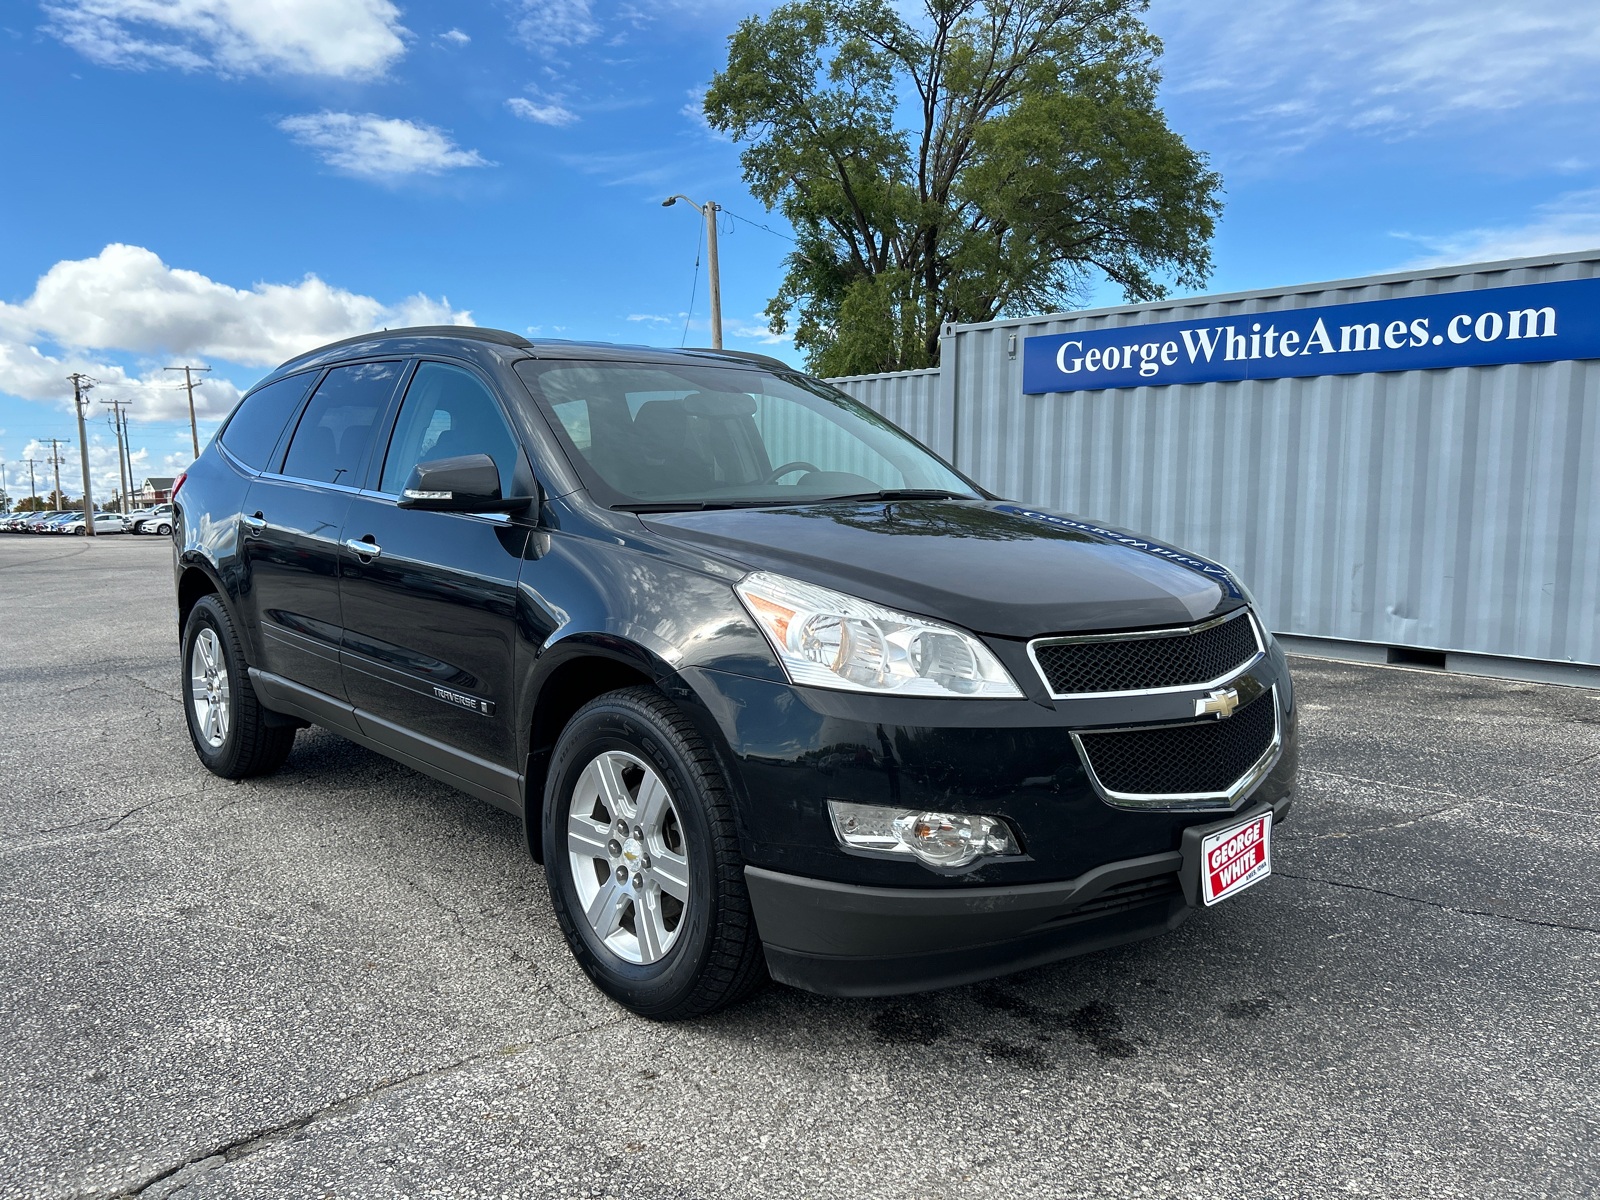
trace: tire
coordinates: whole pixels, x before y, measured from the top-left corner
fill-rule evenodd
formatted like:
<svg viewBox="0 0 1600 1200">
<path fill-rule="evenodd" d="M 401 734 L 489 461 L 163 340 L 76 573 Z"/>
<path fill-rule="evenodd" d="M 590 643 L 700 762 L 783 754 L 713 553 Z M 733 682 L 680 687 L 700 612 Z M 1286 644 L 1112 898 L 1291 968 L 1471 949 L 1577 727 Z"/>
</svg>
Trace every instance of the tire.
<svg viewBox="0 0 1600 1200">
<path fill-rule="evenodd" d="M 743 1000 L 769 979 L 745 884 L 730 793 L 711 751 L 676 706 L 654 687 L 635 687 L 603 695 L 582 708 L 563 729 L 552 756 L 543 803 L 544 864 L 555 911 L 572 953 L 599 990 L 639 1015 L 664 1021 L 697 1017 Z M 625 818 L 636 823 L 625 841 L 616 822 Z M 617 881 L 617 869 L 631 869 L 628 884 Z M 601 911 L 597 924 L 588 913 Z"/>
<path fill-rule="evenodd" d="M 171 525 L 163 521 L 161 524 L 157 526 L 156 533 L 161 536 L 169 536 L 171 533 Z"/>
<path fill-rule="evenodd" d="M 182 685 L 187 724 L 197 754 L 206 769 L 223 778 L 236 779 L 269 773 L 279 768 L 291 752 L 295 727 L 270 727 L 249 678 L 238 637 L 229 614 L 216 594 L 202 596 L 190 613 L 182 635 Z"/>
<path fill-rule="evenodd" d="M 82 528 L 73 530 L 74 536 L 85 536 L 86 531 Z"/>
</svg>

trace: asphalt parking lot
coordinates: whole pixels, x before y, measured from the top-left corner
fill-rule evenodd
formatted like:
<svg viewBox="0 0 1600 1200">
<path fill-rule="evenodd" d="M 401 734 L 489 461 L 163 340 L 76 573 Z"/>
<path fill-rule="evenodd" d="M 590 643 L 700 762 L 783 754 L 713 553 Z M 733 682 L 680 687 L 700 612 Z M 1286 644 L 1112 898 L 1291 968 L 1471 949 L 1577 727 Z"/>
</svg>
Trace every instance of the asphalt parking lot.
<svg viewBox="0 0 1600 1200">
<path fill-rule="evenodd" d="M 954 991 L 898 1000 L 830 1000 L 774 986 L 743 1007 L 699 1022 L 659 1026 L 624 1013 L 596 993 L 569 958 L 515 820 L 326 732 L 306 731 L 280 774 L 235 785 L 205 774 L 190 748 L 180 705 L 168 543 L 164 539 L 0 537 L 0 918 L 6 950 L 0 969 L 0 1196 L 284 1197 L 874 1197 L 1576 1197 L 1600 1191 L 1600 1021 L 1600 692 L 1297 659 L 1305 759 L 1300 799 L 1276 839 L 1278 874 L 1165 938 Z"/>
</svg>

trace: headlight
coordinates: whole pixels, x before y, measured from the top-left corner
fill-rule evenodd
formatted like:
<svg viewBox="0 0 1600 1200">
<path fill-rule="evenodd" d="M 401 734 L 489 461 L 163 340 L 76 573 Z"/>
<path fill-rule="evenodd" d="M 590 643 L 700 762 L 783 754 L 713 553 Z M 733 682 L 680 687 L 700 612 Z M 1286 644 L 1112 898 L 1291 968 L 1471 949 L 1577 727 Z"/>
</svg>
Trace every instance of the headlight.
<svg viewBox="0 0 1600 1200">
<path fill-rule="evenodd" d="M 829 800 L 829 813 L 839 843 L 857 849 L 912 856 L 932 866 L 960 867 L 986 856 L 1017 855 L 1020 851 L 1007 823 L 998 817 L 920 811 Z"/>
<path fill-rule="evenodd" d="M 863 692 L 924 696 L 1018 699 L 1024 696 L 999 661 L 980 640 L 954 627 L 905 614 L 838 592 L 767 572 L 754 572 L 734 588 L 771 643 L 794 684 Z"/>
</svg>

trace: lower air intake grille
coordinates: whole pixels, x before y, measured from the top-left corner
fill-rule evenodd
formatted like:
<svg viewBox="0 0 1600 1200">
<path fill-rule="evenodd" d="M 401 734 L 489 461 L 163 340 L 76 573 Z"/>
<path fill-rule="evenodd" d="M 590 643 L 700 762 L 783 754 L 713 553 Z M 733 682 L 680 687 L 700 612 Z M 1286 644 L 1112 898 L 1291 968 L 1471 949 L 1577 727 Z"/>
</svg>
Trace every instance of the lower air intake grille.
<svg viewBox="0 0 1600 1200">
<path fill-rule="evenodd" d="M 1194 686 L 1219 679 L 1249 663 L 1260 651 L 1250 617 L 1242 612 L 1232 618 L 1185 633 L 1102 640 L 1042 639 L 1031 643 L 1036 662 L 1053 696 Z"/>
<path fill-rule="evenodd" d="M 1194 795 L 1225 793 L 1261 759 L 1273 742 L 1276 731 L 1275 700 L 1269 690 L 1227 719 L 1182 725 L 1078 735 L 1083 750 L 1103 789 L 1125 795 Z"/>
<path fill-rule="evenodd" d="M 1169 900 L 1183 893 L 1178 875 L 1173 873 L 1115 885 L 1059 917 L 1048 923 L 1054 925 L 1092 919 Z"/>
</svg>

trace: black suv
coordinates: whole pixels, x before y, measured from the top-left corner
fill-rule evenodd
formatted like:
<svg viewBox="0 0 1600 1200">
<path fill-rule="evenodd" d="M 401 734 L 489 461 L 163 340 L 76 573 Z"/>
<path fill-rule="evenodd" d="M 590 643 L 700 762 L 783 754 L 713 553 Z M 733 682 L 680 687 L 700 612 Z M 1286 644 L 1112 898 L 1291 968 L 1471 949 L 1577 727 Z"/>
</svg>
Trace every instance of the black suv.
<svg viewBox="0 0 1600 1200">
<path fill-rule="evenodd" d="M 571 950 L 599 988 L 640 1014 L 689 1017 L 738 999 L 767 977 L 832 995 L 882 995 L 964 983 L 1155 934 L 1269 874 L 1272 825 L 1288 809 L 1296 766 L 1294 697 L 1286 662 L 1237 579 L 1218 564 L 1116 529 L 999 500 L 852 398 L 775 360 L 738 353 L 539 341 L 486 329 L 446 327 L 392 331 L 337 343 L 289 361 L 251 390 L 174 490 L 177 599 L 189 727 L 201 761 L 224 778 L 270 772 L 286 759 L 297 729 L 315 723 L 520 816 Z"/>
</svg>

